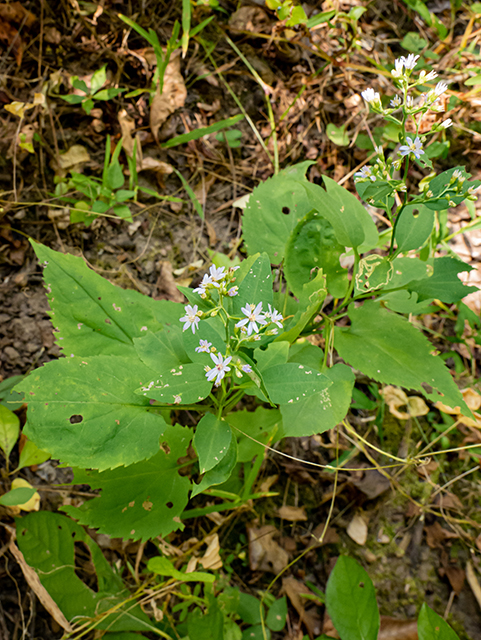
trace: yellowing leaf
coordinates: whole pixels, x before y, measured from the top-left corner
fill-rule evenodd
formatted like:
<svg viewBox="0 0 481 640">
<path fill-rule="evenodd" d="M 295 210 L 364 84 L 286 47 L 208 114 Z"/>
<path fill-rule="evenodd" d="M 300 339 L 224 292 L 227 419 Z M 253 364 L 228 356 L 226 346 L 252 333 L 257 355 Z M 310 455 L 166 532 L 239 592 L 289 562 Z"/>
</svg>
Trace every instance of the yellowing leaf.
<svg viewBox="0 0 481 640">
<path fill-rule="evenodd" d="M 19 513 L 20 510 L 27 511 L 38 511 L 40 507 L 40 495 L 36 491 L 33 496 L 26 502 L 17 506 Z M 17 478 L 13 480 L 11 487 L 12 490 L 20 488 L 26 488 L 33 489 L 32 484 L 21 478 Z"/>
</svg>

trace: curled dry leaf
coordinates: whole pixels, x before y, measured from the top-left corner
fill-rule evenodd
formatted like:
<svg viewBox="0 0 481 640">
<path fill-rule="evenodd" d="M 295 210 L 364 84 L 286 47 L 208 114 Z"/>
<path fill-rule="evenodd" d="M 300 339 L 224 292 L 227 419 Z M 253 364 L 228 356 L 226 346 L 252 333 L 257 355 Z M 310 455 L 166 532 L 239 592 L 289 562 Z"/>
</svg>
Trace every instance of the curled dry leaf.
<svg viewBox="0 0 481 640">
<path fill-rule="evenodd" d="M 233 13 L 229 20 L 229 30 L 233 32 L 240 32 L 247 31 L 260 33 L 264 32 L 268 34 L 271 30 L 271 22 L 266 12 L 261 7 L 251 6 L 243 6 Z"/>
<path fill-rule="evenodd" d="M 388 384 L 382 391 L 382 394 L 389 408 L 391 414 L 399 419 L 404 420 L 414 417 L 425 415 L 430 411 L 423 399 L 417 396 L 407 396 L 403 390 Z M 401 406 L 406 406 L 407 411 L 398 411 Z"/>
<path fill-rule="evenodd" d="M 276 574 L 280 573 L 288 565 L 289 559 L 287 552 L 272 538 L 278 533 L 275 527 L 271 525 L 267 525 L 257 528 L 252 526 L 247 528 L 249 544 L 249 561 L 251 570 L 256 571 L 267 571 Z"/>
<path fill-rule="evenodd" d="M 298 613 L 301 621 L 305 626 L 311 639 L 320 636 L 322 624 L 316 607 L 304 608 L 309 601 L 302 595 L 313 595 L 311 591 L 301 582 L 290 576 L 282 580 L 283 590 Z"/>
<path fill-rule="evenodd" d="M 73 145 L 64 153 L 59 155 L 56 161 L 52 162 L 52 165 L 58 175 L 66 175 L 68 171 L 78 169 L 83 164 L 90 161 L 90 157 L 86 148 L 81 145 Z"/>
<path fill-rule="evenodd" d="M 278 509 L 276 515 L 281 518 L 286 520 L 293 521 L 307 521 L 307 516 L 304 507 L 298 507 L 294 506 L 284 505 Z"/>
<path fill-rule="evenodd" d="M 29 586 L 38 598 L 41 603 L 48 612 L 61 628 L 70 633 L 74 631 L 68 621 L 55 602 L 41 583 L 39 577 L 32 567 L 28 565 L 22 553 L 13 541 L 9 544 L 9 549 L 17 561 Z"/>
<path fill-rule="evenodd" d="M 153 297 L 157 300 L 170 300 L 174 302 L 184 302 L 184 295 L 178 290 L 173 276 L 171 263 L 168 261 L 159 261 L 156 266 L 159 271 L 159 275 L 156 284 L 157 291 Z"/>
<path fill-rule="evenodd" d="M 439 522 L 435 521 L 433 524 L 424 526 L 424 529 L 426 533 L 426 540 L 429 547 L 433 549 L 436 548 L 442 548 L 445 541 L 449 539 L 455 539 L 459 538 L 459 535 L 452 531 L 443 528 Z"/>
<path fill-rule="evenodd" d="M 355 514 L 349 524 L 347 528 L 347 533 L 351 539 L 355 541 L 358 544 L 362 546 L 366 543 L 367 539 L 368 532 L 368 528 L 366 520 L 361 514 Z"/>
<path fill-rule="evenodd" d="M 158 88 L 152 103 L 150 113 L 150 125 L 153 136 L 157 141 L 159 128 L 176 109 L 183 107 L 187 96 L 187 92 L 180 69 L 180 50 L 173 53 L 165 71 L 162 94 Z"/>
<path fill-rule="evenodd" d="M 199 559 L 199 563 L 201 564 L 204 569 L 208 569 L 215 570 L 220 569 L 223 565 L 220 555 L 220 547 L 219 538 L 217 533 L 211 535 L 206 537 L 205 542 L 209 545 L 203 557 Z"/>
</svg>

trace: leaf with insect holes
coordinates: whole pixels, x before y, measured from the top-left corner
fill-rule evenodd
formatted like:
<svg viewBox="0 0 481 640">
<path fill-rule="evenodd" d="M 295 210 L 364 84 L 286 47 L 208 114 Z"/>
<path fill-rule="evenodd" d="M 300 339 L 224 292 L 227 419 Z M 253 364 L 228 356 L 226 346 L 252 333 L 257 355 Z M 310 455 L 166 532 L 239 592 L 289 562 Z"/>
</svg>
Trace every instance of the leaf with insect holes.
<svg viewBox="0 0 481 640">
<path fill-rule="evenodd" d="M 228 451 L 232 437 L 232 431 L 228 423 L 222 419 L 218 419 L 211 413 L 206 413 L 201 419 L 197 425 L 194 437 L 193 444 L 199 458 L 199 472 L 202 474 L 214 467 L 224 458 Z"/>
<path fill-rule="evenodd" d="M 311 368 L 301 364 L 293 363 L 286 363 L 273 366 L 263 371 L 262 377 L 272 402 L 279 404 L 294 404 L 314 394 L 321 393 L 325 393 L 332 383 L 325 375 Z"/>
<path fill-rule="evenodd" d="M 422 246 L 429 237 L 432 231 L 434 223 L 434 211 L 420 204 L 421 205 L 408 205 L 403 210 L 396 227 L 395 238 L 399 251 L 404 252 L 411 250 L 417 249 Z"/>
<path fill-rule="evenodd" d="M 111 356 L 93 356 L 89 358 L 68 358 L 50 362 L 30 374 L 17 387 L 25 393 L 28 404 L 27 421 L 25 433 L 37 446 L 50 452 L 54 458 L 59 458 L 74 466 L 103 469 L 126 465 L 151 457 L 158 451 L 158 442 L 167 425 L 163 419 L 150 404 L 148 398 L 134 394 L 134 388 L 153 375 L 152 371 L 137 359 Z"/>
<path fill-rule="evenodd" d="M 363 205 L 355 196 L 328 177 L 323 176 L 325 189 L 318 185 L 306 181 L 303 185 L 309 198 L 312 207 L 332 224 L 337 242 L 346 247 L 360 247 L 359 252 L 375 247 L 378 239 L 378 233 L 375 225 L 369 214 Z"/>
<path fill-rule="evenodd" d="M 364 569 L 353 559 L 346 556 L 340 556 L 337 561 L 329 577 L 326 589 L 326 605 L 327 611 L 337 631 L 344 640 L 377 640 L 380 624 L 380 618 L 373 583 Z M 345 603 L 349 603 L 348 608 Z"/>
<path fill-rule="evenodd" d="M 52 321 L 58 332 L 56 340 L 67 356 L 74 354 L 80 356 L 95 354 L 135 356 L 133 338 L 142 336 L 144 331 L 158 331 L 164 323 L 177 323 L 184 312 L 183 305 L 167 301 L 156 301 L 135 291 L 122 289 L 115 286 L 97 274 L 87 266 L 82 258 L 56 252 L 36 242 L 31 242 L 41 264 L 45 266 L 44 275 L 51 311 Z"/>
<path fill-rule="evenodd" d="M 351 324 L 349 328 L 335 327 L 335 347 L 343 359 L 353 367 L 379 382 L 396 385 L 421 392 L 433 402 L 440 400 L 445 404 L 451 406 L 460 406 L 466 415 L 471 415 L 459 391 L 441 357 L 430 355 L 433 348 L 425 336 L 404 318 L 381 307 L 378 302 L 366 301 L 362 307 L 356 308 L 352 304 L 348 311 Z"/>
<path fill-rule="evenodd" d="M 263 253 L 255 260 L 243 279 L 239 281 L 239 285 L 238 295 L 232 298 L 233 315 L 243 318 L 246 316 L 241 309 L 250 303 L 256 305 L 262 301 L 263 303 L 263 310 L 267 311 L 267 305 L 273 303 L 273 287 L 271 264 L 267 254 Z"/>
<path fill-rule="evenodd" d="M 159 536 L 165 537 L 174 530 L 183 529 L 180 516 L 188 501 L 188 494 L 192 485 L 188 477 L 179 475 L 179 459 L 185 456 L 192 438 L 192 431 L 188 428 L 178 425 L 174 427 L 168 426 L 160 439 L 160 451 L 150 459 L 126 467 L 101 472 L 89 470 L 74 469 L 74 484 L 87 484 L 93 489 L 101 489 L 101 496 L 85 501 L 79 508 L 69 506 L 61 508 L 81 524 L 97 528 L 99 532 L 114 537 L 144 541 Z"/>
<path fill-rule="evenodd" d="M 419 640 L 459 640 L 459 637 L 443 618 L 437 614 L 425 603 L 423 603 L 418 619 L 418 632 Z"/>
<path fill-rule="evenodd" d="M 251 194 L 243 215 L 243 237 L 247 247 L 249 255 L 266 251 L 272 264 L 279 264 L 284 257 L 285 247 L 291 233 L 300 219 L 304 217 L 312 208 L 302 183 L 307 182 L 305 175 L 308 168 L 314 163 L 310 161 L 301 163 L 280 171 L 278 175 L 273 177 L 258 185 Z"/>
<path fill-rule="evenodd" d="M 298 298 L 302 295 L 303 285 L 313 280 L 317 271 L 321 269 L 326 277 L 328 292 L 336 298 L 341 298 L 345 296 L 349 283 L 346 270 L 340 264 L 339 258 L 345 251 L 345 247 L 337 242 L 331 223 L 318 212 L 314 211 L 308 214 L 301 220 L 293 231 L 286 246 L 285 265 L 285 275 L 289 287 Z"/>
<path fill-rule="evenodd" d="M 199 363 L 187 363 L 189 364 L 180 365 L 169 370 L 164 370 L 160 373 L 155 374 L 155 377 L 149 376 L 143 380 L 139 389 L 134 390 L 136 394 L 168 404 L 192 404 L 202 400 L 208 396 L 212 388 L 212 382 L 208 381 L 205 375 L 205 370 L 203 365 Z"/>
<path fill-rule="evenodd" d="M 283 422 L 283 436 L 288 437 L 301 437 L 321 433 L 336 426 L 346 415 L 350 406 L 355 377 L 350 367 L 339 363 L 323 373 L 332 385 L 328 388 L 312 395 L 295 404 L 284 404 L 280 406 Z"/>
<path fill-rule="evenodd" d="M 91 619 L 110 610 L 116 611 L 96 621 L 96 628 L 114 631 L 143 630 L 147 631 L 152 629 L 149 619 L 142 611 L 139 605 L 129 601 L 129 594 L 117 572 L 113 571 L 97 544 L 84 530 L 69 518 L 59 514 L 46 511 L 38 511 L 16 520 L 18 546 L 28 565 L 36 571 L 41 582 L 67 619 L 79 622 Z M 91 562 L 91 571 L 98 586 L 96 590 L 92 589 L 78 577 L 75 559 L 75 545 L 87 549 Z"/>
</svg>

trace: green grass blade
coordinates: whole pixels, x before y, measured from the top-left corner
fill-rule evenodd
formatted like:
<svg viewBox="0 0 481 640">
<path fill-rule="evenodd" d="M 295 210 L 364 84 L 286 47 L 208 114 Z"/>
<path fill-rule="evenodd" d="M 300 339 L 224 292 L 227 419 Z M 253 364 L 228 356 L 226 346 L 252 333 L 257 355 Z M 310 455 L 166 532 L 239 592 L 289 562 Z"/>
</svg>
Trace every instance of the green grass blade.
<svg viewBox="0 0 481 640">
<path fill-rule="evenodd" d="M 188 133 L 177 136 L 162 144 L 162 148 L 169 148 L 183 144 L 193 140 L 196 140 L 204 136 L 221 130 L 227 128 L 236 124 L 244 118 L 244 114 L 239 114 L 234 116 L 217 122 L 210 126 L 196 129 Z"/>
</svg>

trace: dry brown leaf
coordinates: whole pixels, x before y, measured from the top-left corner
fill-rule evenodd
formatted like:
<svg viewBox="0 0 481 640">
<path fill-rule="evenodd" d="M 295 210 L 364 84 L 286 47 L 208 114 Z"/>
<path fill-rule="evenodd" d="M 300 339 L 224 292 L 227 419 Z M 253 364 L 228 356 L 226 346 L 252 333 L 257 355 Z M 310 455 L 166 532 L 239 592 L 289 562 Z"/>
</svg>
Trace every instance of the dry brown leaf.
<svg viewBox="0 0 481 640">
<path fill-rule="evenodd" d="M 184 302 L 184 295 L 178 290 L 172 272 L 172 264 L 168 261 L 159 261 L 156 265 L 159 271 L 159 275 L 156 284 L 156 292 L 153 296 L 155 300 L 170 300 L 174 302 Z"/>
<path fill-rule="evenodd" d="M 374 499 L 389 489 L 391 485 L 389 479 L 384 476 L 378 471 L 375 469 L 363 469 L 361 465 L 358 471 L 351 471 L 349 481 L 352 484 L 368 497 L 368 499 Z"/>
<path fill-rule="evenodd" d="M 17 561 L 29 586 L 34 592 L 43 606 L 57 623 L 61 627 L 70 634 L 73 630 L 68 621 L 55 602 L 42 584 L 36 572 L 26 562 L 22 553 L 13 541 L 9 544 L 9 549 Z"/>
<path fill-rule="evenodd" d="M 294 577 L 290 576 L 282 580 L 283 589 L 295 609 L 299 615 L 301 621 L 305 626 L 311 639 L 320 635 L 322 626 L 320 617 L 315 607 L 306 610 L 305 607 L 309 601 L 302 597 L 302 595 L 313 595 L 311 591 L 301 582 L 297 580 Z"/>
<path fill-rule="evenodd" d="M 81 145 L 73 145 L 64 153 L 59 155 L 55 168 L 64 175 L 69 171 L 85 163 L 90 161 L 90 157 L 86 148 Z"/>
<path fill-rule="evenodd" d="M 380 621 L 381 622 L 378 640 L 418 640 L 417 623 L 415 620 L 400 620 L 386 616 L 381 616 Z"/>
<path fill-rule="evenodd" d="M 479 582 L 474 569 L 470 560 L 466 564 L 466 578 L 469 585 L 477 601 L 481 610 L 481 586 Z"/>
<path fill-rule="evenodd" d="M 204 569 L 210 569 L 215 570 L 220 569 L 223 565 L 220 555 L 220 548 L 219 537 L 217 533 L 205 537 L 205 542 L 209 545 L 203 557 L 199 559 L 199 563 L 201 564 Z"/>
<path fill-rule="evenodd" d="M 456 595 L 459 595 L 464 585 L 465 580 L 466 576 L 464 570 L 459 567 L 452 565 L 447 565 L 447 566 L 439 570 L 440 576 L 445 575 L 448 579 L 451 586 Z"/>
<path fill-rule="evenodd" d="M 347 528 L 347 533 L 351 539 L 355 541 L 359 545 L 363 546 L 367 541 L 368 529 L 367 523 L 364 517 L 360 514 L 355 514 L 349 524 Z"/>
<path fill-rule="evenodd" d="M 10 22 L 20 24 L 24 23 L 26 27 L 30 27 L 37 19 L 35 15 L 26 9 L 24 7 L 20 1 L 5 3 L 0 4 L 0 17 Z"/>
<path fill-rule="evenodd" d="M 173 54 L 165 71 L 162 95 L 158 89 L 151 104 L 150 117 L 150 128 L 155 139 L 158 140 L 158 131 L 161 126 L 172 113 L 177 109 L 183 107 L 187 96 L 187 92 L 180 69 L 180 50 Z"/>
<path fill-rule="evenodd" d="M 270 525 L 266 525 L 259 528 L 252 526 L 247 528 L 249 544 L 249 561 L 251 570 L 267 571 L 276 574 L 280 573 L 288 565 L 289 559 L 287 552 L 272 538 L 278 533 L 274 526 Z"/>
<path fill-rule="evenodd" d="M 278 509 L 276 515 L 281 518 L 286 520 L 293 521 L 307 521 L 307 516 L 305 511 L 305 507 L 299 507 L 284 505 Z"/>
<path fill-rule="evenodd" d="M 462 391 L 463 398 L 470 410 L 474 412 L 479 410 L 481 406 L 481 396 L 478 392 L 470 388 L 468 388 Z"/>
<path fill-rule="evenodd" d="M 430 548 L 443 548 L 443 542 L 449 539 L 455 539 L 460 537 L 452 531 L 443 528 L 439 522 L 435 521 L 433 524 L 424 526 L 424 529 L 426 533 L 426 539 L 427 543 Z"/>
<path fill-rule="evenodd" d="M 429 409 L 422 398 L 415 396 L 408 397 L 404 391 L 391 385 L 387 385 L 382 391 L 382 394 L 389 408 L 390 413 L 399 419 L 404 420 L 414 417 L 425 415 L 429 412 Z M 399 407 L 401 407 L 406 405 L 407 411 L 399 411 Z"/>
<path fill-rule="evenodd" d="M 233 13 L 229 20 L 229 29 L 234 32 L 245 31 L 255 32 L 259 33 L 264 32 L 269 33 L 271 30 L 271 22 L 266 12 L 261 7 L 249 6 L 243 6 Z"/>
</svg>

